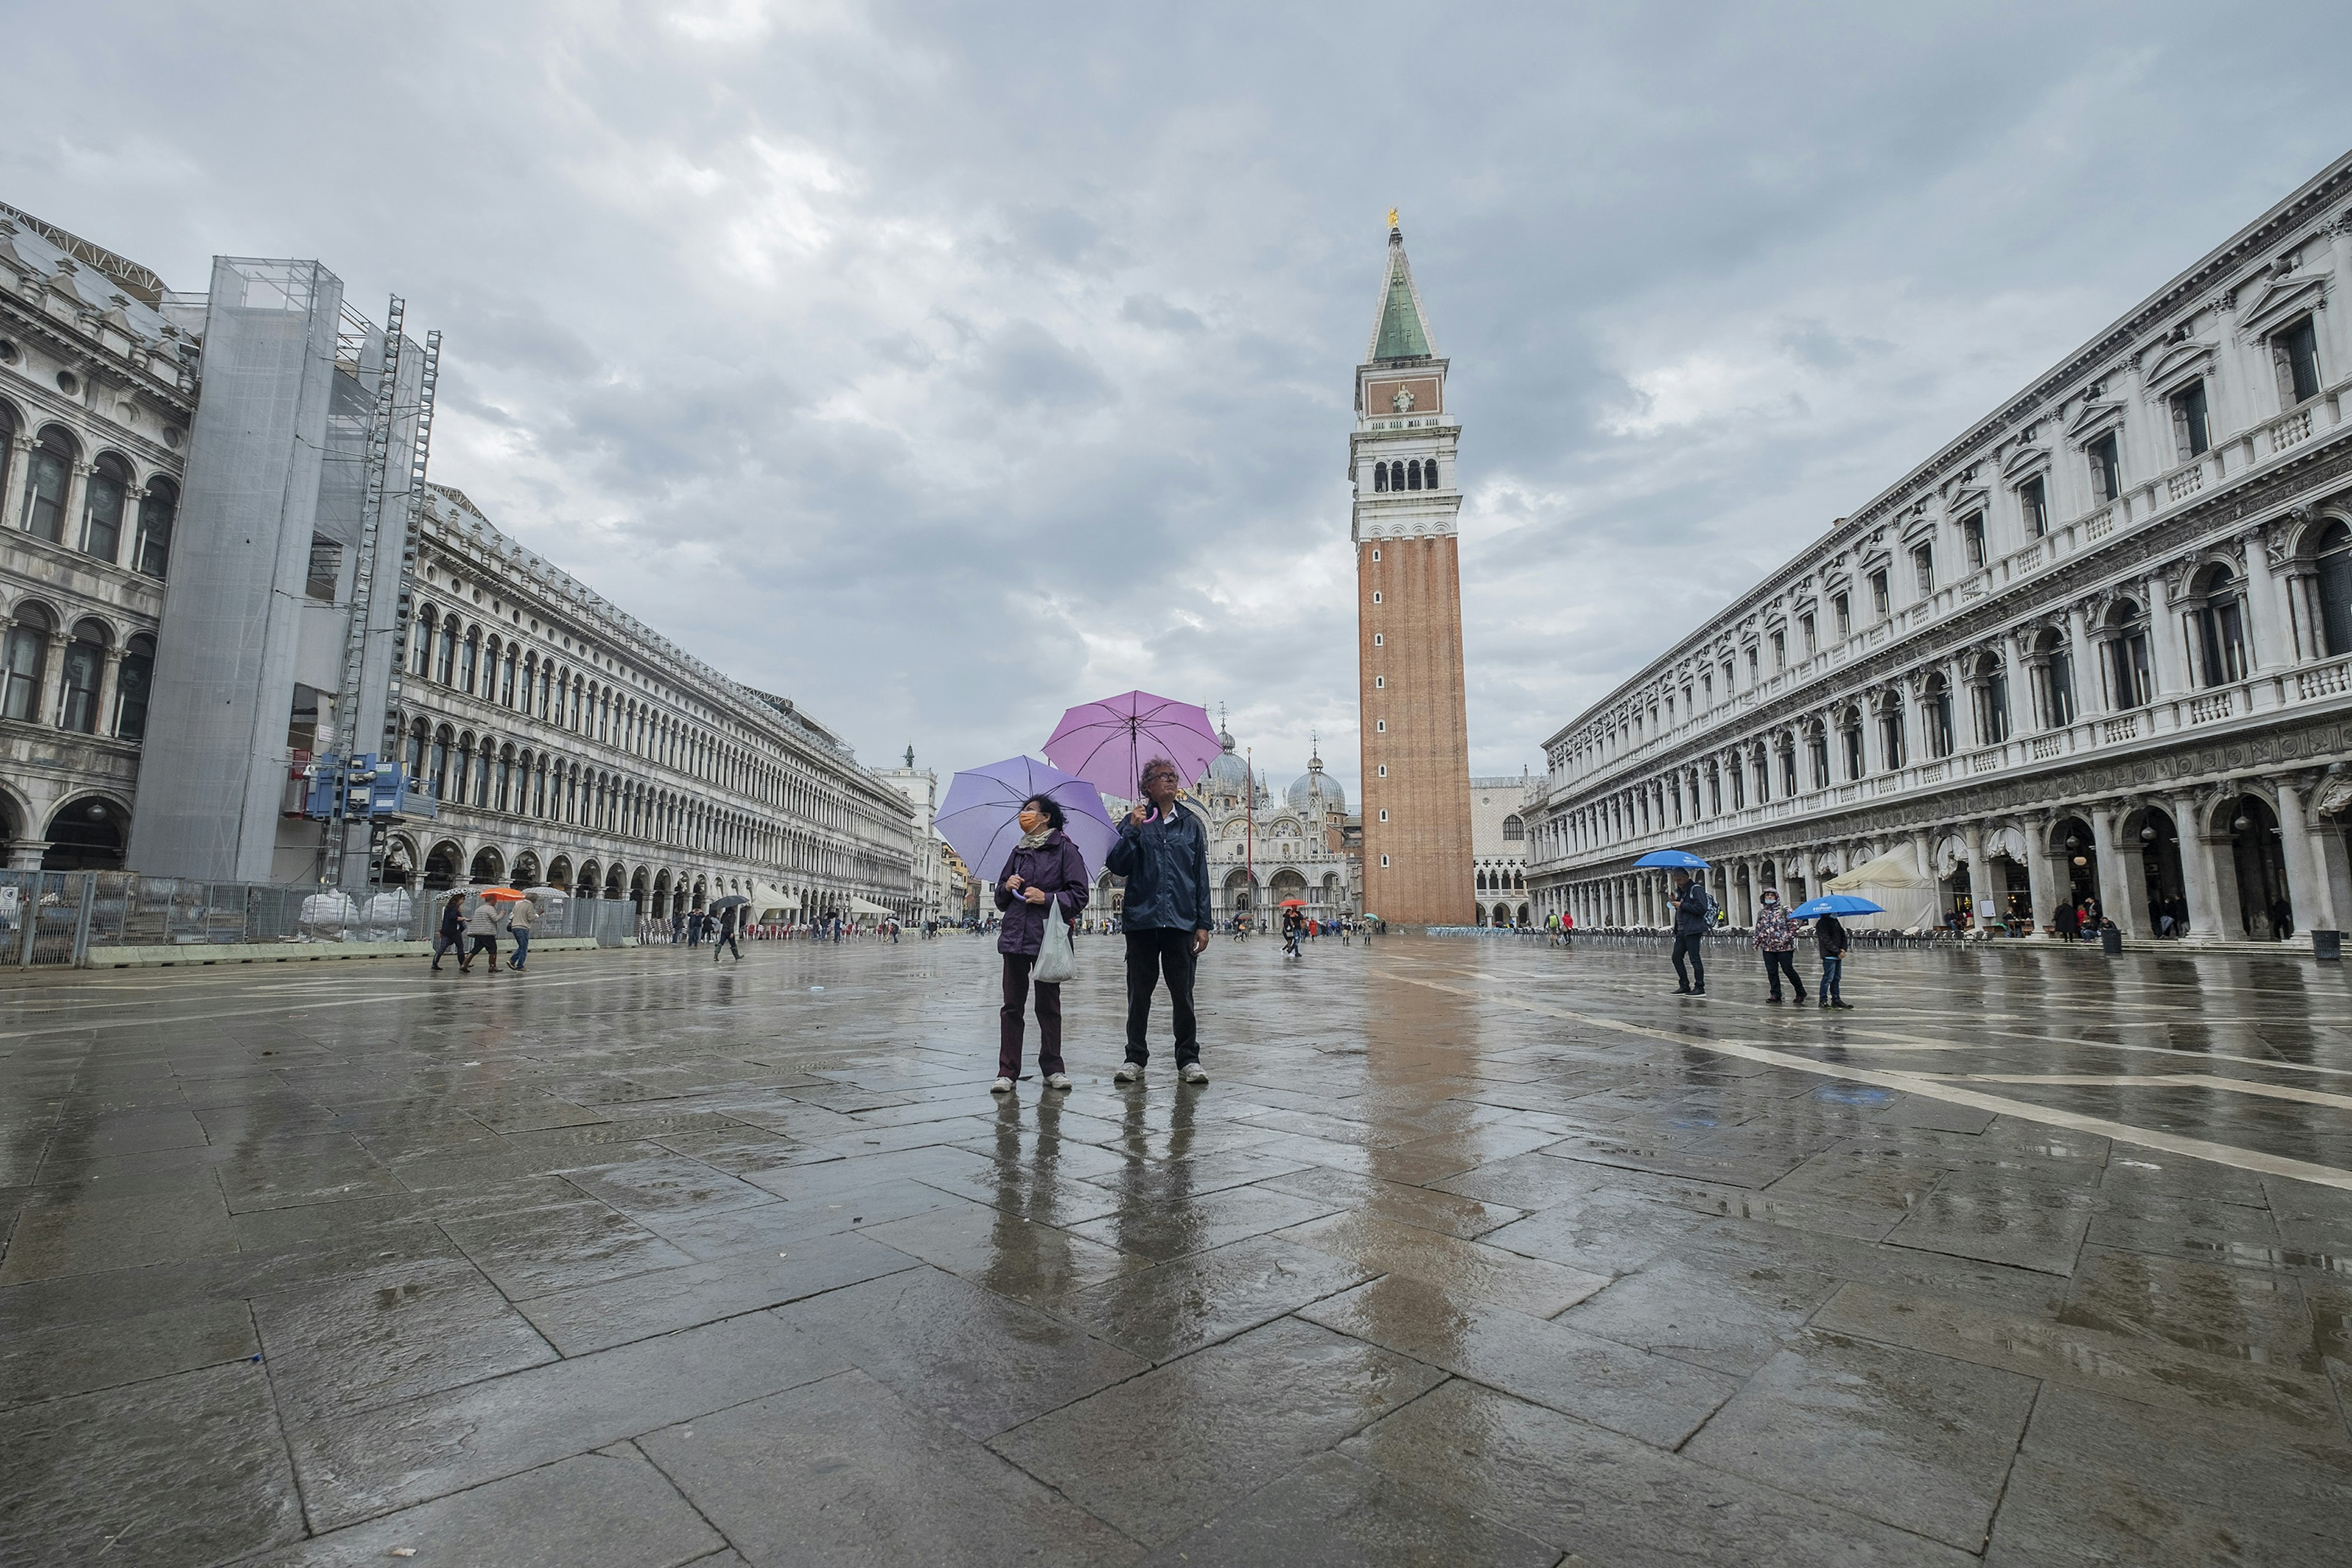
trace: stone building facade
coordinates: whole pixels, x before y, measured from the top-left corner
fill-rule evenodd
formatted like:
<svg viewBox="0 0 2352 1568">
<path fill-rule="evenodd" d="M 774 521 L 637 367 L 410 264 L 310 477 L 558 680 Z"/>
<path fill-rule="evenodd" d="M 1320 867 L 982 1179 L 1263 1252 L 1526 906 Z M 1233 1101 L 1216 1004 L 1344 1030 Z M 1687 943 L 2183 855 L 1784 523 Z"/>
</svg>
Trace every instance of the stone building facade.
<svg viewBox="0 0 2352 1568">
<path fill-rule="evenodd" d="M 1356 425 L 1350 437 L 1351 534 L 1358 573 L 1364 904 L 1385 920 L 1401 924 L 1468 924 L 1475 916 L 1471 824 L 1461 788 L 1469 770 L 1457 528 L 1461 500 L 1454 469 L 1461 426 L 1445 404 L 1448 362 L 1437 354 L 1398 228 L 1391 222 L 1382 290 L 1365 361 L 1356 368 Z"/>
<path fill-rule="evenodd" d="M 1716 893 L 1742 922 L 1767 884 L 1794 899 L 1869 859 L 1916 891 L 1885 919 L 1905 926 L 1948 920 L 2048 934 L 2056 907 L 2093 900 L 2127 933 L 2235 941 L 2336 925 L 2352 908 L 2346 827 L 2352 786 L 2352 324 L 2335 290 L 2352 272 L 2352 156 L 2331 165 L 1862 507 L 1549 740 L 1527 876 L 1538 914 L 1565 910 L 1584 924 L 1662 924 L 1664 879 L 1632 867 L 1643 853 L 1672 845 L 1709 858 Z"/>
<path fill-rule="evenodd" d="M 1472 825 L 1475 886 L 1478 901 L 1476 924 L 1497 926 L 1529 923 L 1532 911 L 1526 883 L 1528 811 L 1540 797 L 1539 784 L 1529 774 L 1474 776 L 1467 780 Z"/>
<path fill-rule="evenodd" d="M 0 837 L 10 868 L 68 869 L 121 866 L 135 791 L 197 376 L 185 311 L 150 270 L 22 212 L 0 205 Z"/>
<path fill-rule="evenodd" d="M 408 771 L 431 784 L 439 816 L 394 835 L 388 876 L 434 888 L 494 881 L 562 887 L 581 896 L 631 900 L 653 918 L 729 893 L 748 897 L 758 913 L 795 921 L 847 909 L 856 897 L 917 919 L 913 808 L 899 789 L 859 765 L 846 742 L 789 700 L 742 686 L 682 651 L 496 529 L 459 490 L 435 484 L 425 510 L 400 723 Z"/>
<path fill-rule="evenodd" d="M 873 769 L 874 775 L 905 796 L 913 811 L 913 826 L 911 881 L 913 891 L 906 917 L 914 922 L 953 917 L 962 900 L 948 859 L 948 847 L 937 837 L 934 826 L 939 801 L 939 785 L 935 770 L 916 768 L 913 747 L 907 748 L 904 767 Z"/>
</svg>

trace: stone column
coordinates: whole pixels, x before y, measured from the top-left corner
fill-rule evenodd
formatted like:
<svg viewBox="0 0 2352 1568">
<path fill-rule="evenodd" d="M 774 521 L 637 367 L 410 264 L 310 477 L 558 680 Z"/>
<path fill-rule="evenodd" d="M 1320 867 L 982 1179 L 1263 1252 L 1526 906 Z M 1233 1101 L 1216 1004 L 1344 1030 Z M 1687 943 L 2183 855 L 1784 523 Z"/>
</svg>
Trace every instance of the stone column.
<svg viewBox="0 0 2352 1568">
<path fill-rule="evenodd" d="M 2021 827 L 2026 837 L 2026 868 L 2029 879 L 2030 920 L 2033 928 L 2030 934 L 2036 939 L 2048 939 L 2052 934 L 2048 928 L 2049 917 L 2056 906 L 2051 881 L 2047 845 L 2053 816 L 2043 812 L 2024 818 Z"/>
<path fill-rule="evenodd" d="M 49 644 L 42 678 L 40 701 L 33 721 L 49 727 L 59 725 L 62 697 L 63 658 L 71 639 L 65 631 L 53 631 L 49 637 Z"/>
<path fill-rule="evenodd" d="M 2274 576 L 2268 556 L 2264 530 L 2257 529 L 2242 537 L 2247 586 L 2245 613 L 2257 670 L 2275 672 L 2294 662 L 2291 609 L 2283 582 Z M 2296 912 L 2299 923 L 2303 917 L 2299 907 Z"/>
<path fill-rule="evenodd" d="M 1968 929 L 1981 929 L 1998 922 L 1988 915 L 1988 894 L 1990 888 L 1990 863 L 1985 853 L 1983 823 L 1973 819 L 1964 826 L 1964 836 L 1970 873 L 1971 911 Z"/>
<path fill-rule="evenodd" d="M 2105 918 L 2114 921 L 2127 936 L 2145 936 L 2145 910 L 2136 906 L 2115 829 L 2128 811 L 2126 802 L 2102 802 L 2089 808 L 2098 876 L 2099 896 Z"/>
<path fill-rule="evenodd" d="M 2200 804 L 2192 795 L 2183 792 L 2168 797 L 2180 843 L 2185 896 L 2189 908 L 2189 941 L 2202 942 L 2223 941 L 2230 935 L 2223 925 Z"/>
<path fill-rule="evenodd" d="M 2151 659 L 2158 695 L 2177 697 L 2186 694 L 2192 687 L 2181 615 L 2168 604 L 2163 576 L 2159 574 L 2146 579 L 2140 587 L 2147 606 L 2148 635 L 2151 644 Z"/>
<path fill-rule="evenodd" d="M 113 736 L 117 731 L 115 707 L 117 701 L 120 667 L 126 650 L 120 647 L 109 647 L 104 650 L 101 680 L 94 732 L 100 735 Z"/>
<path fill-rule="evenodd" d="M 2291 903 L 2296 925 L 2304 931 L 2337 929 L 2326 868 L 2310 829 L 2303 792 L 2295 779 L 2283 775 L 2273 781 L 2277 787 L 2279 822 Z"/>
</svg>

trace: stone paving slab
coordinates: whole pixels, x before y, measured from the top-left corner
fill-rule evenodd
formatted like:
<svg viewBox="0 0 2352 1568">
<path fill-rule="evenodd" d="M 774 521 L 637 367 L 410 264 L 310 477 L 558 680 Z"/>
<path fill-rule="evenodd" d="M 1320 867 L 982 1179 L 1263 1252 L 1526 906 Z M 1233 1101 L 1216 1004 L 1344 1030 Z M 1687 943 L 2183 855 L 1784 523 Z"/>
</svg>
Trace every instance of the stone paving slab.
<svg viewBox="0 0 2352 1568">
<path fill-rule="evenodd" d="M 996 959 L 988 942 L 759 944 L 726 972 L 665 948 L 463 990 L 383 964 L 356 981 L 307 982 L 240 968 L 7 987 L 0 1013 L 0 1562 L 350 1564 L 413 1545 L 423 1561 L 752 1565 L 872 1562 L 1754 1563 L 2335 1563 L 2352 1503 L 2352 1038 L 2342 973 L 2251 955 L 1871 952 L 1849 966 L 1850 1014 L 1761 1005 L 1759 977 L 1727 963 L 1706 1000 L 1676 998 L 1644 950 L 1394 939 L 1280 960 L 1272 944 L 1217 944 L 1202 968 L 1208 1086 L 1112 1083 L 1122 1025 L 1116 942 L 1085 940 L 1066 999 L 1075 1089 L 992 1097 Z"/>
</svg>

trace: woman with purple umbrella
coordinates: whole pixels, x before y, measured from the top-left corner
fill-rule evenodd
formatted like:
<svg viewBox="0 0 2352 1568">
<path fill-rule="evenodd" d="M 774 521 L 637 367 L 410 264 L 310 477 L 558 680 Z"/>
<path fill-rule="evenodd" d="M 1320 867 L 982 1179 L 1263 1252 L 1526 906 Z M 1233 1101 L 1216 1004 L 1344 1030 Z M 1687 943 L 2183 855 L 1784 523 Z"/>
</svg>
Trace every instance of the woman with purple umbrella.
<svg viewBox="0 0 2352 1568">
<path fill-rule="evenodd" d="M 996 1094 L 1011 1093 L 1021 1070 L 1025 1010 L 1032 987 L 1030 976 L 1041 951 L 1049 917 L 1073 922 L 1088 900 L 1090 878 L 1083 855 L 1064 831 L 1067 818 L 1061 805 L 1048 795 L 1035 795 L 1024 801 L 1016 819 L 1022 835 L 1007 858 L 995 887 L 995 903 L 1004 915 L 997 946 L 1003 959 L 999 1070 L 991 1089 Z M 1051 1090 L 1067 1090 L 1072 1087 L 1062 1058 L 1060 985 L 1040 981 L 1034 986 L 1039 1034 L 1038 1067 Z"/>
</svg>

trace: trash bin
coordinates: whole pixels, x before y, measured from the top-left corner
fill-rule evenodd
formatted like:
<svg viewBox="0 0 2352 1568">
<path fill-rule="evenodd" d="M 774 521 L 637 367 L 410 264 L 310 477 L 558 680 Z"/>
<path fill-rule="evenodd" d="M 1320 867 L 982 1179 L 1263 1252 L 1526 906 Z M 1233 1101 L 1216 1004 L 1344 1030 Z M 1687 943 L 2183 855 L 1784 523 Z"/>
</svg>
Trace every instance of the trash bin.
<svg viewBox="0 0 2352 1568">
<path fill-rule="evenodd" d="M 2311 932 L 2315 958 L 2323 961 L 2340 961 L 2342 956 L 2342 931 L 2331 930 L 2315 930 Z"/>
<path fill-rule="evenodd" d="M 2118 927 L 2109 926 L 2102 929 L 2099 934 L 2103 953 L 2109 955 L 2119 955 L 2123 951 L 2123 934 Z"/>
</svg>

